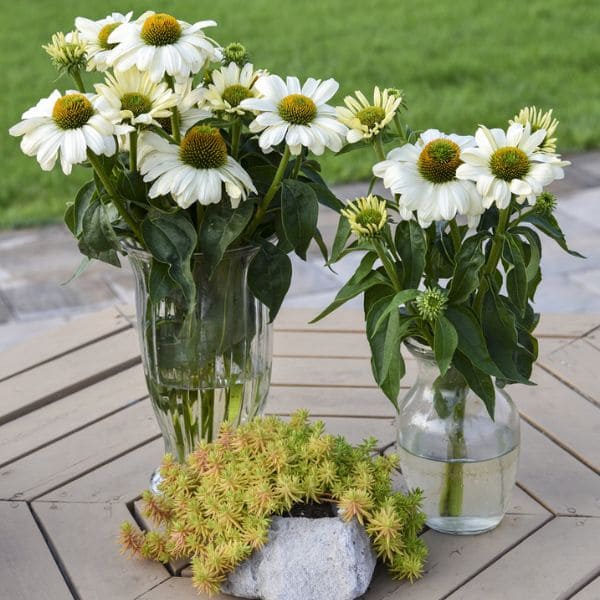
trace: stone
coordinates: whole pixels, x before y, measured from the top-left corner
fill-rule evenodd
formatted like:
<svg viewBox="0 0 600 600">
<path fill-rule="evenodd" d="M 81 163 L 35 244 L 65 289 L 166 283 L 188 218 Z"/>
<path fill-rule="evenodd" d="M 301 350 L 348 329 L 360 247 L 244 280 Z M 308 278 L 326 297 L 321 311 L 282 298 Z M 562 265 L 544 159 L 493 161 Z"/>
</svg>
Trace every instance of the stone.
<svg viewBox="0 0 600 600">
<path fill-rule="evenodd" d="M 365 593 L 373 575 L 376 562 L 376 557 L 364 528 L 355 520 L 347 523 L 336 517 L 312 519 L 301 517 L 276 517 L 272 519 L 268 543 L 232 572 L 222 588 L 224 593 L 246 598 L 269 600 L 353 600 Z"/>
</svg>

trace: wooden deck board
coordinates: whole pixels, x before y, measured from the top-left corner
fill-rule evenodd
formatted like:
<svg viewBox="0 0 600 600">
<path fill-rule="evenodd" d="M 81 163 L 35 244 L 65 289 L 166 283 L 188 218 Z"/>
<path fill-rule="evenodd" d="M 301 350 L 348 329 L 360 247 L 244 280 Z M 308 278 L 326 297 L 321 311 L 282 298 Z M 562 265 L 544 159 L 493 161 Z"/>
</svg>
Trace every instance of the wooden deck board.
<svg viewBox="0 0 600 600">
<path fill-rule="evenodd" d="M 571 600 L 596 600 L 600 599 L 600 575 L 573 596 Z"/>
</svg>

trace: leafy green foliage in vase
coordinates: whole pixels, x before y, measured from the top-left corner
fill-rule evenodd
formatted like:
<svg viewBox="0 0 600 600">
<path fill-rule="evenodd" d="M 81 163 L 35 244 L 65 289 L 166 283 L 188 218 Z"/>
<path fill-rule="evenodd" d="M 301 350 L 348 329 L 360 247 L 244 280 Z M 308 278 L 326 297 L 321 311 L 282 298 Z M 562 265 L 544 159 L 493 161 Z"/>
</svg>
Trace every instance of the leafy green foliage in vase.
<svg viewBox="0 0 600 600">
<path fill-rule="evenodd" d="M 325 434 L 323 422 L 308 423 L 308 412 L 300 411 L 293 415 L 289 423 L 273 417 L 259 418 L 236 429 L 223 423 L 218 439 L 211 443 L 201 442 L 183 465 L 166 454 L 161 470 L 160 495 L 144 492 L 145 513 L 162 529 L 143 533 L 128 521 L 122 525 L 120 539 L 123 550 L 137 556 L 164 562 L 179 558 L 191 558 L 194 585 L 202 592 L 216 593 L 229 573 L 255 550 L 267 543 L 271 516 L 288 514 L 296 505 L 307 503 L 336 505 L 341 518 L 347 521 L 355 518 L 366 528 L 376 552 L 397 579 L 407 578 L 411 580 L 421 575 L 427 549 L 418 535 L 424 525 L 424 516 L 420 510 L 421 494 L 416 490 L 407 495 L 393 491 L 390 477 L 397 460 L 394 455 L 374 456 L 375 440 L 369 440 L 354 448 L 342 438 Z"/>
</svg>

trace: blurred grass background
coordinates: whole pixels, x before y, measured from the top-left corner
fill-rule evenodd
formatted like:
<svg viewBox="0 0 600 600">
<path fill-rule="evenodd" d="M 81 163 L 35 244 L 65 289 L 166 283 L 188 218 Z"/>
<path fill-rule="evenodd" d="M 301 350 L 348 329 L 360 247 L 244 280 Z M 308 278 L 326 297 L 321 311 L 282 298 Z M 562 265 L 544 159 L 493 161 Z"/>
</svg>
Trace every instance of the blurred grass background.
<svg viewBox="0 0 600 600">
<path fill-rule="evenodd" d="M 0 32 L 0 62 L 3 74 L 0 149 L 2 160 L 2 184 L 0 188 L 0 228 L 52 222 L 60 218 L 66 203 L 86 178 L 81 168 L 67 179 L 57 167 L 53 173 L 42 172 L 34 158 L 22 156 L 16 139 L 9 137 L 7 129 L 19 120 L 21 113 L 56 88 L 73 88 L 67 79 L 59 80 L 41 47 L 55 31 L 70 31 L 77 15 L 98 19 L 113 11 L 139 13 L 148 9 L 170 13 L 186 21 L 213 19 L 220 25 L 210 32 L 219 42 L 242 41 L 248 48 L 255 65 L 283 75 L 337 79 L 341 85 L 336 101 L 340 104 L 344 95 L 361 88 L 369 95 L 373 85 L 404 88 L 409 110 L 405 117 L 413 129 L 436 127 L 447 132 L 472 133 L 478 123 L 501 127 L 524 105 L 533 104 L 554 109 L 560 121 L 559 142 L 562 152 L 600 147 L 600 33 L 600 4 L 599 0 L 512 0 L 483 2 L 479 0 L 430 0 L 419 3 L 406 0 L 253 0 L 244 4 L 236 1 L 174 0 L 160 2 L 97 0 L 92 3 L 76 0 L 12 2 L 3 0 L 3 17 Z M 373 156 L 367 150 L 337 158 L 327 157 L 323 172 L 330 182 L 357 180 L 368 176 Z"/>
</svg>

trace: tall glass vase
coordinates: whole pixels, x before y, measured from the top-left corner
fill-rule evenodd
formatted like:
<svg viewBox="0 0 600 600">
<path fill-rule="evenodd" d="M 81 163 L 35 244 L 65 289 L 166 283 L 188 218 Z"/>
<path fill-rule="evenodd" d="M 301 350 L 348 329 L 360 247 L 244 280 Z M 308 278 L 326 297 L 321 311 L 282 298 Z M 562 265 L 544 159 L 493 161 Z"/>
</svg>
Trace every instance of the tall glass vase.
<svg viewBox="0 0 600 600">
<path fill-rule="evenodd" d="M 247 286 L 248 267 L 258 249 L 250 247 L 228 251 L 210 278 L 203 254 L 193 255 L 191 265 L 196 291 L 194 305 L 190 307 L 180 289 L 173 285 L 167 287 L 159 299 L 151 300 L 149 291 L 152 257 L 145 251 L 125 246 L 136 279 L 136 306 L 138 329 L 143 366 L 151 401 L 164 439 L 165 451 L 182 463 L 200 440 L 213 441 L 222 422 L 227 421 L 236 426 L 263 413 L 270 382 L 272 355 L 272 328 L 268 321 L 268 309 L 253 296 Z M 159 492 L 160 474 L 156 470 L 151 481 L 153 491 Z"/>
<path fill-rule="evenodd" d="M 462 375 L 452 365 L 442 377 L 431 350 L 413 340 L 405 344 L 418 363 L 417 380 L 402 402 L 397 420 L 397 447 L 403 475 L 410 489 L 419 488 L 424 492 L 423 509 L 427 516 L 427 525 L 440 532 L 458 534 L 475 534 L 490 530 L 499 524 L 507 510 L 511 492 L 516 480 L 520 440 L 519 414 L 510 397 L 504 389 L 496 388 L 494 420 L 490 417 L 483 402 L 468 386 Z"/>
</svg>

